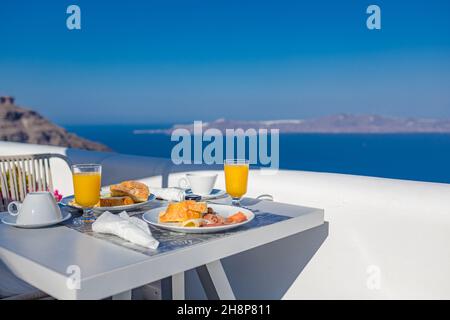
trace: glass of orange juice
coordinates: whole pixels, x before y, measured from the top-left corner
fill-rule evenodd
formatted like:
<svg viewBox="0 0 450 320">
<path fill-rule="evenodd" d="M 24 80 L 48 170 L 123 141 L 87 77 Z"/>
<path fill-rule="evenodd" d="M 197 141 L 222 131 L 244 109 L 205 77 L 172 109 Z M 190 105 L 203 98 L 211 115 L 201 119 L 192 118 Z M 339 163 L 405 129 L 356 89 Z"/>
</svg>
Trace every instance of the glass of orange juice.
<svg viewBox="0 0 450 320">
<path fill-rule="evenodd" d="M 232 203 L 236 206 L 240 206 L 240 200 L 242 196 L 246 194 L 247 190 L 248 177 L 249 169 L 249 164 L 248 160 L 242 159 L 226 159 L 224 163 L 224 169 L 226 186 L 226 190 L 228 194 L 232 197 Z"/>
<path fill-rule="evenodd" d="M 101 181 L 101 165 L 97 164 L 78 164 L 72 166 L 73 181 L 75 202 L 83 208 L 83 215 L 79 218 L 74 220 L 74 223 L 79 224 L 94 222 L 95 217 L 91 210 L 100 200 Z"/>
</svg>

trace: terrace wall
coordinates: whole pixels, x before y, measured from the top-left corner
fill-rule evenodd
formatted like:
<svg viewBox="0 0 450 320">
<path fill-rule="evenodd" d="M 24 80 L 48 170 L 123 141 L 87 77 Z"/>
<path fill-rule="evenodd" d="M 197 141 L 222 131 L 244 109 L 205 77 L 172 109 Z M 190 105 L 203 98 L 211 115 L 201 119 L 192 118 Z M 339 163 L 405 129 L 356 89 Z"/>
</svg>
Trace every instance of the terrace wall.
<svg viewBox="0 0 450 320">
<path fill-rule="evenodd" d="M 223 263 L 237 298 L 286 299 L 375 299 L 379 298 L 450 299 L 450 254 L 448 247 L 450 240 L 450 185 L 339 174 L 296 171 L 279 171 L 276 176 L 265 176 L 257 170 L 250 173 L 248 196 L 270 193 L 275 197 L 275 201 L 324 208 L 327 225 L 225 259 Z M 107 153 L 91 152 L 70 149 L 0 142 L 0 155 L 54 152 L 68 155 L 75 162 L 101 162 L 104 168 L 104 185 L 128 178 L 143 179 L 151 186 L 175 185 L 179 177 L 193 168 L 173 166 L 169 160 Z M 55 164 L 56 185 L 65 195 L 72 192 L 70 175 L 62 164 Z M 187 298 L 203 298 L 204 296 L 195 272 L 187 272 Z M 218 187 L 224 188 L 223 174 L 219 169 Z"/>
</svg>

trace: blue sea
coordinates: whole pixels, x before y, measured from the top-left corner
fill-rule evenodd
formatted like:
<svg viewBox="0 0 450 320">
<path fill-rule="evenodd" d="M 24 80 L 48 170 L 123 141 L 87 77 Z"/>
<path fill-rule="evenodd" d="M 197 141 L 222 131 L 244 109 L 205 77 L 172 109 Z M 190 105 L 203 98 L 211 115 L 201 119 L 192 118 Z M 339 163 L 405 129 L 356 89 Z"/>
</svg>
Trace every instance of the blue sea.
<svg viewBox="0 0 450 320">
<path fill-rule="evenodd" d="M 450 183 L 450 134 L 281 134 L 280 139 L 280 168 L 284 169 L 342 173 L 424 181 Z M 143 134 L 137 135 L 132 132 L 136 129 L 152 129 L 166 127 L 170 125 L 83 125 L 81 126 L 65 126 L 68 130 L 88 139 L 106 144 L 116 152 L 147 156 L 170 158 L 172 148 L 177 142 L 170 142 L 170 135 L 160 134 Z"/>
</svg>

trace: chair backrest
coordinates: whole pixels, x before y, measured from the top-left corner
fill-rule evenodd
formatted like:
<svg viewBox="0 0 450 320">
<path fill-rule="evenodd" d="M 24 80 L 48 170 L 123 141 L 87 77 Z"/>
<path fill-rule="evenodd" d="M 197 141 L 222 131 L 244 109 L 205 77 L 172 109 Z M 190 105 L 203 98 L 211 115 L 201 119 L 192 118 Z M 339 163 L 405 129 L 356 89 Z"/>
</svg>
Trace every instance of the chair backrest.
<svg viewBox="0 0 450 320">
<path fill-rule="evenodd" d="M 64 160 L 70 169 L 71 162 L 65 155 L 47 153 L 45 154 L 20 155 L 14 156 L 0 156 L 0 210 L 5 212 L 9 203 L 13 201 L 23 201 L 28 192 L 41 191 L 47 191 L 54 192 L 53 182 L 50 164 L 50 159 L 57 158 Z"/>
</svg>

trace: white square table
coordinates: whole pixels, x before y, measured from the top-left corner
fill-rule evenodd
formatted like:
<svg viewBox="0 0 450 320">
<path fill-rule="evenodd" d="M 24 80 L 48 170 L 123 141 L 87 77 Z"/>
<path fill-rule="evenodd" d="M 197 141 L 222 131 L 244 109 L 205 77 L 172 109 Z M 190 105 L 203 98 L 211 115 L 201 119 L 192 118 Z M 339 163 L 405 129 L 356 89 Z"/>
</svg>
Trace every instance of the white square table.
<svg viewBox="0 0 450 320">
<path fill-rule="evenodd" d="M 65 225 L 39 229 L 20 229 L 0 223 L 0 258 L 17 276 L 39 289 L 58 299 L 103 299 L 111 296 L 115 299 L 130 299 L 132 289 L 172 276 L 172 291 L 174 299 L 184 299 L 184 272 L 191 269 L 196 269 L 208 298 L 215 299 L 235 299 L 234 295 L 220 260 L 230 256 L 316 227 L 324 223 L 324 211 L 320 209 L 246 198 L 242 205 L 255 212 L 256 216 L 262 224 L 213 236 L 202 237 L 200 241 L 184 241 L 187 235 L 181 234 L 176 235 L 182 244 L 178 246 L 161 244 L 164 250 L 153 252 L 140 252 L 129 247 L 79 231 Z M 280 217 L 279 221 L 264 223 L 265 215 Z M 80 286 L 73 286 L 74 278 Z M 159 240 L 157 236 L 154 231 L 155 238 Z M 165 204 L 161 202 L 157 206 Z"/>
</svg>

